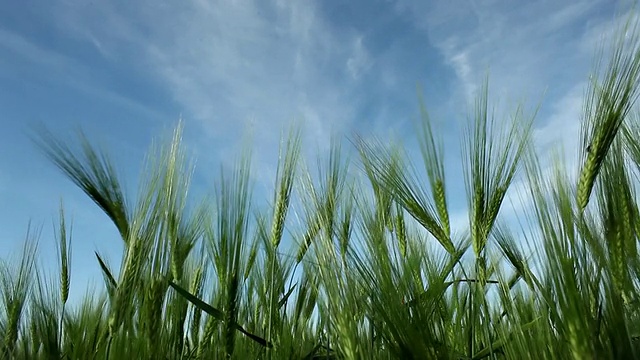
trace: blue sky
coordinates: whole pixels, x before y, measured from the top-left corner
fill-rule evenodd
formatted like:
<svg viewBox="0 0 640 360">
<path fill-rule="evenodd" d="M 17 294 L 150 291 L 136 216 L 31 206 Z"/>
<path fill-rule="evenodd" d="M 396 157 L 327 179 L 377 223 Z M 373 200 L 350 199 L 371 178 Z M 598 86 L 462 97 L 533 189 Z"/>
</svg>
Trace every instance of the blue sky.
<svg viewBox="0 0 640 360">
<path fill-rule="evenodd" d="M 43 124 L 66 139 L 74 140 L 74 130 L 81 127 L 95 143 L 109 150 L 133 194 L 141 163 L 152 138 L 168 133 L 181 117 L 185 124 L 185 143 L 197 162 L 195 187 L 205 190 L 217 176 L 220 163 L 229 163 L 240 152 L 243 136 L 251 132 L 258 191 L 272 184 L 281 132 L 295 119 L 303 124 L 306 157 L 327 152 L 331 135 L 350 136 L 354 133 L 404 141 L 410 153 L 416 144 L 412 122 L 418 115 L 416 85 L 421 84 L 430 115 L 443 131 L 454 222 L 464 223 L 466 214 L 460 159 L 459 134 L 478 88 L 488 72 L 492 100 L 498 100 L 498 109 L 511 110 L 521 100 L 529 110 L 542 103 L 535 125 L 535 142 L 542 152 L 559 141 L 571 152 L 577 145 L 582 97 L 597 45 L 615 29 L 616 15 L 625 15 L 627 4 L 603 0 L 575 1 L 536 0 L 527 2 L 454 0 L 450 1 L 255 1 L 94 1 L 58 0 L 49 2 L 0 0 L 0 237 L 0 257 L 5 258 L 20 248 L 29 222 L 42 227 L 41 252 L 44 264 L 55 264 L 52 228 L 61 197 L 74 223 L 72 291 L 81 291 L 99 271 L 92 252 L 97 249 L 118 265 L 121 243 L 113 226 L 94 204 L 39 153 L 28 137 L 31 125 Z"/>
</svg>

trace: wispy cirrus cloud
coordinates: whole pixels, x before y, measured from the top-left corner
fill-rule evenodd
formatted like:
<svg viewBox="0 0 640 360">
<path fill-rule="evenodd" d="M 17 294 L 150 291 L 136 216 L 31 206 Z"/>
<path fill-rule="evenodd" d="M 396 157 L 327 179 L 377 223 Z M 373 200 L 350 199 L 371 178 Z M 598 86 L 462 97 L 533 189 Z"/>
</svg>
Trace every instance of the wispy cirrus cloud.
<svg viewBox="0 0 640 360">
<path fill-rule="evenodd" d="M 458 75 L 462 95 L 470 99 L 488 71 L 493 89 L 497 97 L 517 100 L 521 97 L 538 97 L 549 86 L 559 86 L 559 79 L 567 80 L 581 76 L 594 49 L 580 48 L 586 30 L 581 24 L 586 20 L 603 22 L 609 19 L 594 17 L 606 5 L 601 1 L 585 1 L 571 2 L 539 1 L 515 6 L 504 1 L 494 1 L 478 3 L 470 3 L 466 1 L 454 1 L 444 5 L 435 6 L 425 5 L 414 5 L 415 14 L 428 14 L 424 17 L 415 17 L 416 23 L 428 32 L 431 40 Z"/>
<path fill-rule="evenodd" d="M 356 104 L 351 94 L 362 74 L 366 72 L 371 61 L 361 35 L 354 32 L 346 35 L 336 32 L 318 15 L 314 3 L 266 2 L 257 1 L 227 2 L 188 1 L 178 4 L 158 5 L 154 2 L 100 4 L 93 10 L 72 2 L 57 13 L 63 23 L 69 24 L 67 30 L 79 36 L 83 34 L 106 56 L 144 64 L 147 75 L 159 78 L 173 98 L 184 110 L 183 117 L 199 129 L 195 139 L 202 151 L 219 154 L 217 161 L 231 157 L 238 152 L 237 146 L 244 133 L 251 132 L 257 162 L 263 163 L 275 157 L 281 132 L 294 120 L 303 121 L 308 145 L 326 149 L 332 132 L 346 132 L 353 122 Z M 106 21 L 99 23 L 93 21 L 99 15 Z"/>
<path fill-rule="evenodd" d="M 572 175 L 578 164 L 574 155 L 580 150 L 579 137 L 583 96 L 592 67 L 595 53 L 599 46 L 610 41 L 612 32 L 628 14 L 623 3 L 615 9 L 606 1 L 540 1 L 515 5 L 507 1 L 470 2 L 461 0 L 448 2 L 420 3 L 400 0 L 395 2 L 397 12 L 428 33 L 429 39 L 455 74 L 454 91 L 448 100 L 448 106 L 459 119 L 469 112 L 485 77 L 489 77 L 490 105 L 495 107 L 497 117 L 509 116 L 517 104 L 524 101 L 529 114 L 540 104 L 534 128 L 533 139 L 537 150 L 545 160 L 552 147 L 562 145 L 567 157 L 568 170 Z M 522 177 L 511 188 L 502 213 L 512 214 L 531 202 Z M 460 164 L 456 146 L 447 148 L 450 164 Z M 447 128 L 447 144 L 455 143 L 461 133 Z M 459 227 L 464 228 L 467 211 L 459 207 L 457 218 L 461 221 Z M 543 171 L 551 171 L 552 164 L 543 159 Z M 462 182 L 452 189 L 452 193 L 461 193 Z M 460 170 L 452 169 L 456 175 Z"/>
<path fill-rule="evenodd" d="M 57 12 L 61 26 L 74 35 L 92 43 L 105 57 L 123 62 L 134 61 L 143 73 L 159 79 L 178 106 L 184 109 L 184 117 L 200 130 L 192 132 L 199 154 L 217 154 L 204 159 L 210 166 L 234 157 L 243 134 L 251 132 L 260 174 L 271 178 L 281 132 L 292 119 L 304 120 L 306 134 L 305 143 L 313 154 L 317 146 L 326 151 L 332 130 L 348 134 L 361 119 L 363 109 L 372 99 L 363 86 L 371 83 L 368 72 L 380 74 L 375 88 L 396 91 L 407 82 L 397 81 L 406 75 L 400 67 L 406 59 L 397 57 L 401 36 L 384 48 L 380 46 L 381 37 L 372 36 L 366 28 L 337 26 L 334 20 L 322 15 L 320 3 L 190 1 L 174 4 L 112 2 L 89 7 L 70 1 Z M 455 76 L 446 100 L 448 110 L 437 109 L 449 118 L 460 118 L 467 114 L 485 75 L 490 75 L 491 102 L 501 98 L 500 108 L 512 110 L 516 102 L 527 99 L 531 112 L 538 101 L 543 101 L 536 124 L 535 137 L 538 148 L 546 149 L 553 140 L 575 139 L 580 116 L 581 91 L 590 69 L 595 38 L 608 29 L 612 14 L 605 1 L 541 1 L 516 7 L 505 1 L 475 3 L 459 0 L 449 2 L 417 3 L 400 0 L 392 3 L 396 11 L 392 16 L 402 18 L 425 35 Z M 377 105 L 369 125 L 380 134 L 395 126 L 388 120 L 408 110 L 391 102 Z M 460 164 L 457 148 L 448 147 L 448 163 Z M 461 135 L 444 121 L 446 137 L 451 140 Z M 575 141 L 563 144 L 567 151 L 576 151 Z M 413 133 L 401 127 L 400 137 Z"/>
</svg>

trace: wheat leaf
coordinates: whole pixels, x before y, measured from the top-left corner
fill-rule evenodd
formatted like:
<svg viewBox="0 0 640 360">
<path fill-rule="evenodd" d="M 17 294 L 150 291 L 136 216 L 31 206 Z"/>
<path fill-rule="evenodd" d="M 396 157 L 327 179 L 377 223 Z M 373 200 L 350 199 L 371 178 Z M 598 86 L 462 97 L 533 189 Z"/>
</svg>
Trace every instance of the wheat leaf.
<svg viewBox="0 0 640 360">
<path fill-rule="evenodd" d="M 280 308 L 285 305 L 288 300 L 288 299 L 293 292 L 297 284 L 294 284 L 283 297 L 278 303 L 278 308 Z"/>
<path fill-rule="evenodd" d="M 223 313 L 219 310 L 206 303 L 172 281 L 169 282 L 171 287 L 202 311 L 204 311 L 215 318 L 220 321 L 224 321 L 225 317 Z M 263 346 L 270 348 L 273 346 L 272 343 L 256 335 L 252 334 L 247 331 L 240 325 L 235 322 L 229 325 L 234 328 L 250 338 Z"/>
<path fill-rule="evenodd" d="M 115 279 L 111 273 L 111 272 L 105 262 L 101 259 L 100 255 L 96 252 L 94 252 L 95 256 L 96 256 L 102 271 L 105 278 L 107 288 L 110 295 L 112 295 L 114 290 L 118 287 Z"/>
</svg>

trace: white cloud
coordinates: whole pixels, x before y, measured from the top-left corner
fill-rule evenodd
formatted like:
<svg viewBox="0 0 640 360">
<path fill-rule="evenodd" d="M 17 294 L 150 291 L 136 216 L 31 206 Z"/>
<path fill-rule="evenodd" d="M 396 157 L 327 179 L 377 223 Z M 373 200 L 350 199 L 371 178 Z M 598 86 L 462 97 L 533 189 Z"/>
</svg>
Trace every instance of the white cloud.
<svg viewBox="0 0 640 360">
<path fill-rule="evenodd" d="M 472 69 L 467 51 L 462 51 L 457 53 L 452 54 L 449 61 L 451 65 L 454 69 L 457 76 L 461 81 L 463 85 L 464 89 L 465 98 L 472 99 L 475 94 L 477 90 L 477 85 L 473 76 Z"/>
<path fill-rule="evenodd" d="M 363 37 L 361 36 L 354 39 L 352 47 L 352 55 L 348 58 L 347 63 L 347 68 L 350 74 L 353 79 L 358 79 L 362 73 L 367 71 L 371 67 L 372 62 L 368 53 L 363 44 Z"/>
<path fill-rule="evenodd" d="M 590 64 L 592 49 L 586 53 L 581 50 L 584 28 L 581 24 L 591 18 L 590 28 L 604 21 L 592 15 L 601 1 L 586 1 L 572 2 L 541 1 L 518 5 L 505 1 L 472 2 L 464 1 L 455 1 L 424 5 L 406 2 L 404 7 L 412 9 L 414 22 L 427 31 L 433 45 L 439 50 L 458 78 L 459 93 L 454 102 L 459 102 L 461 97 L 468 102 L 473 100 L 474 93 L 489 70 L 491 90 L 496 98 L 514 101 L 525 99 L 537 101 L 547 86 L 555 86 L 560 81 L 582 81 Z"/>
<path fill-rule="evenodd" d="M 564 96 L 554 102 L 552 106 L 552 110 L 545 125 L 540 126 L 535 129 L 533 135 L 534 139 L 534 143 L 538 152 L 546 152 L 553 147 L 562 146 L 567 156 L 571 156 L 579 151 L 579 145 L 580 123 L 582 119 L 583 95 L 586 89 L 587 83 L 584 81 L 578 83 Z"/>
<path fill-rule="evenodd" d="M 332 132 L 348 132 L 358 105 L 351 94 L 363 74 L 372 63 L 361 34 L 354 32 L 345 35 L 332 29 L 317 13 L 314 3 L 278 1 L 274 3 L 255 1 L 230 2 L 193 0 L 170 4 L 145 1 L 120 8 L 116 5 L 101 4 L 91 9 L 74 4 L 60 10 L 59 19 L 69 24 L 67 30 L 78 36 L 86 34 L 86 40 L 99 45 L 101 52 L 140 67 L 142 72 L 161 81 L 184 112 L 188 130 L 195 123 L 199 137 L 191 140 L 197 142 L 198 152 L 210 156 L 208 168 L 216 168 L 219 161 L 238 154 L 240 137 L 252 128 L 256 163 L 272 167 L 276 159 L 280 133 L 294 120 L 304 122 L 306 155 L 316 153 L 314 145 L 326 149 Z M 105 20 L 99 23 L 91 20 L 98 14 Z"/>
<path fill-rule="evenodd" d="M 411 19 L 416 26 L 426 30 L 430 40 L 456 75 L 455 86 L 457 90 L 450 99 L 450 108 L 455 109 L 473 102 L 485 76 L 489 76 L 490 105 L 496 105 L 498 118 L 507 115 L 499 110 L 512 110 L 514 104 L 525 100 L 528 110 L 542 100 L 542 107 L 536 120 L 534 136 L 538 150 L 545 152 L 555 143 L 563 145 L 567 154 L 574 155 L 577 150 L 582 107 L 582 96 L 595 49 L 593 39 L 612 26 L 611 20 L 598 13 L 603 1 L 540 1 L 517 5 L 502 0 L 477 2 L 460 1 L 440 2 L 428 4 L 398 0 L 398 12 Z M 571 167 L 576 167 L 575 161 L 566 163 Z M 515 189 L 523 184 L 514 184 Z M 511 211 L 511 205 L 505 209 Z"/>
</svg>

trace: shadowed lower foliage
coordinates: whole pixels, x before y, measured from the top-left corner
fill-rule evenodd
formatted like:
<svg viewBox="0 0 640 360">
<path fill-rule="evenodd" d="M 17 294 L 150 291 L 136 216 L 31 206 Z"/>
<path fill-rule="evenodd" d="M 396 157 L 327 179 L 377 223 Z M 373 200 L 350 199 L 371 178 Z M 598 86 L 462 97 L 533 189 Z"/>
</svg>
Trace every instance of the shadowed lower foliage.
<svg viewBox="0 0 640 360">
<path fill-rule="evenodd" d="M 189 192 L 192 169 L 182 145 L 182 125 L 178 126 L 169 142 L 151 148 L 135 198 L 127 195 L 113 164 L 82 135 L 78 152 L 47 132 L 40 132 L 36 141 L 53 163 L 101 208 L 118 231 L 125 248 L 119 265 L 110 264 L 97 252 L 95 266 L 105 283 L 76 302 L 70 301 L 72 231 L 63 207 L 55 230 L 59 266 L 54 274 L 43 274 L 36 263 L 36 237 L 30 228 L 21 257 L 0 261 L 0 352 L 3 359 L 42 359 L 631 359 L 640 358 L 640 317 L 638 236 L 640 231 L 637 185 L 640 172 L 640 117 L 633 111 L 640 77 L 640 40 L 636 22 L 623 26 L 608 63 L 599 62 L 585 101 L 581 135 L 584 145 L 577 175 L 569 173 L 561 156 L 555 156 L 546 169 L 531 143 L 533 118 L 518 108 L 510 123 L 499 121 L 488 105 L 488 81 L 482 89 L 462 138 L 463 167 L 469 215 L 468 230 L 452 232 L 443 147 L 422 104 L 418 131 L 423 177 L 400 144 L 386 144 L 377 139 L 354 138 L 357 159 L 348 159 L 337 141 L 326 159 L 319 158 L 316 174 L 303 163 L 300 130 L 292 129 L 281 150 L 271 205 L 263 209 L 252 194 L 251 160 L 246 152 L 231 171 L 222 170 L 211 197 L 194 204 Z M 520 229 L 509 227 L 499 215 L 508 190 L 520 180 L 527 199 Z"/>
</svg>

